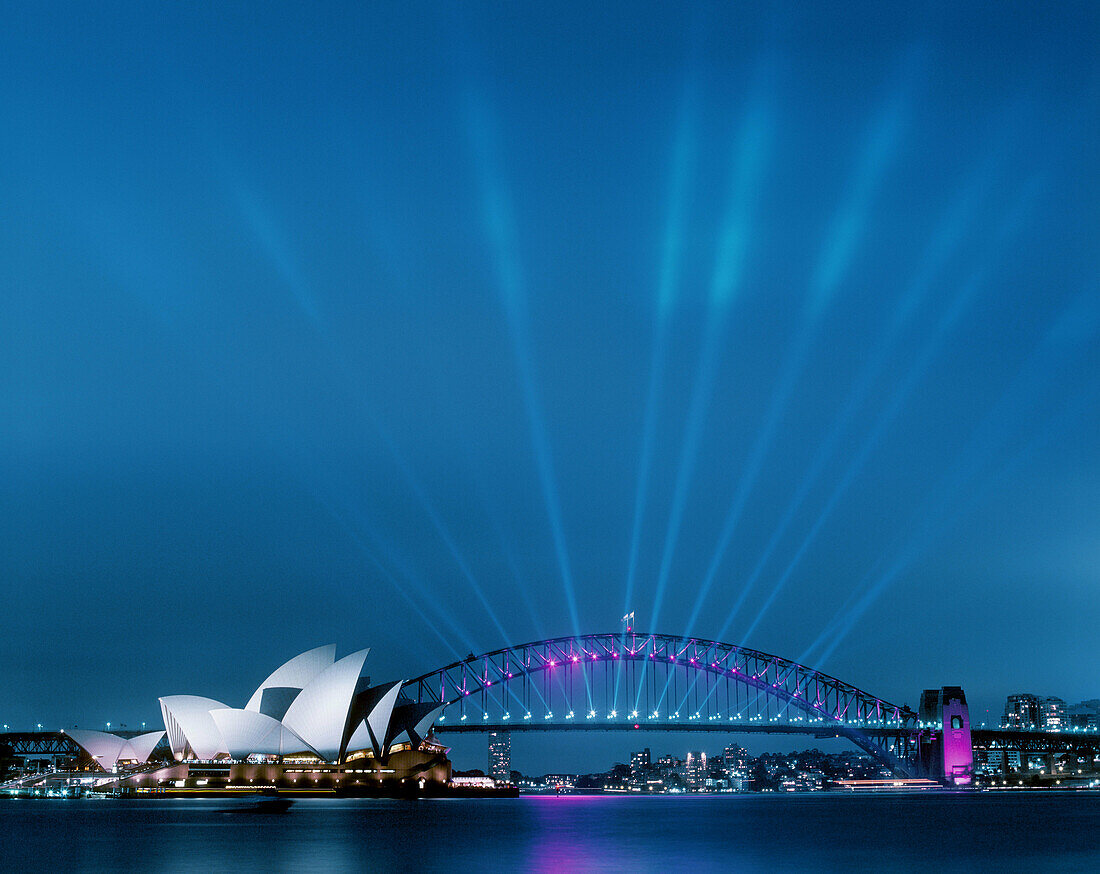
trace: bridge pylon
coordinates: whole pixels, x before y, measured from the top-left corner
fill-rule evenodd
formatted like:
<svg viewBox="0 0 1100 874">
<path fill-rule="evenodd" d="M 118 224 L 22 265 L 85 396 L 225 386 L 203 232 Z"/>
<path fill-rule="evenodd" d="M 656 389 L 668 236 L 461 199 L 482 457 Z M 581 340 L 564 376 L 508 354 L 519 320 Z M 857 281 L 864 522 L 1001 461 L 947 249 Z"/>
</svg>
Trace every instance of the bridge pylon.
<svg viewBox="0 0 1100 874">
<path fill-rule="evenodd" d="M 951 785 L 962 786 L 971 784 L 973 768 L 973 746 L 968 708 L 964 691 L 958 686 L 945 686 L 939 689 L 927 689 L 922 692 L 919 714 L 922 741 L 918 743 L 920 767 L 927 775 Z"/>
</svg>

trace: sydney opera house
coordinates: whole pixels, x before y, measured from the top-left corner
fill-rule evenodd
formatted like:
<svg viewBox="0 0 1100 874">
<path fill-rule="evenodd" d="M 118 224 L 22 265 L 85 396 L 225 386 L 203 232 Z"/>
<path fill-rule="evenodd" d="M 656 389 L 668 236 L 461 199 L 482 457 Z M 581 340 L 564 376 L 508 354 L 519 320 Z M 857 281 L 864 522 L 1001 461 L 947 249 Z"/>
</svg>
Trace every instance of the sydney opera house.
<svg viewBox="0 0 1100 874">
<path fill-rule="evenodd" d="M 167 785 L 178 787 L 245 784 L 298 785 L 322 782 L 340 789 L 407 781 L 445 783 L 451 775 L 445 749 L 428 737 L 442 706 L 416 703 L 403 696 L 400 680 L 373 684 L 365 672 L 368 648 L 337 659 L 334 644 L 303 652 L 272 672 L 241 708 L 198 695 L 172 695 L 158 699 L 174 763 L 135 771 L 119 781 L 119 788 L 145 789 Z M 105 766 L 118 760 L 145 761 L 165 731 L 126 740 L 99 732 L 85 732 L 72 738 Z"/>
<path fill-rule="evenodd" d="M 120 766 L 134 766 L 146 763 L 155 748 L 164 736 L 166 731 L 160 730 L 129 738 L 101 731 L 72 728 L 64 733 L 83 750 L 89 758 L 105 771 L 113 771 Z"/>
</svg>

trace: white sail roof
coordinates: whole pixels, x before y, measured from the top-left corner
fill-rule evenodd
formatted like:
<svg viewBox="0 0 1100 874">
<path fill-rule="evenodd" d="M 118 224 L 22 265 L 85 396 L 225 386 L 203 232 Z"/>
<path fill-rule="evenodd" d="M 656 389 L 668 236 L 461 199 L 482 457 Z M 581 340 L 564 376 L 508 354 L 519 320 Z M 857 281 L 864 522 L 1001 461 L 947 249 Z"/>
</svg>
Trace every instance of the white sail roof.
<svg viewBox="0 0 1100 874">
<path fill-rule="evenodd" d="M 334 663 L 336 648 L 333 644 L 318 647 L 297 655 L 274 671 L 255 691 L 245 706 L 247 710 L 259 712 L 264 690 L 270 688 L 287 688 L 302 689 L 323 671 Z"/>
<path fill-rule="evenodd" d="M 296 698 L 283 717 L 282 723 L 305 741 L 324 759 L 333 760 L 338 756 L 351 704 L 369 649 L 364 649 L 343 658 L 328 667 L 309 683 Z"/>
<path fill-rule="evenodd" d="M 217 727 L 230 756 L 234 759 L 245 759 L 249 754 L 278 755 L 312 751 L 309 745 L 292 731 L 277 720 L 264 714 L 245 709 L 225 708 L 210 711 L 210 715 Z"/>
<path fill-rule="evenodd" d="M 92 757 L 105 770 L 109 771 L 114 768 L 119 758 L 122 758 L 123 749 L 126 744 L 123 738 L 110 733 L 92 730 L 74 728 L 66 730 L 66 734 Z"/>
<path fill-rule="evenodd" d="M 165 731 L 159 730 L 132 737 L 128 740 L 128 744 L 133 754 L 132 758 L 139 762 L 146 762 L 154 749 L 160 741 L 165 736 Z M 119 758 L 128 758 L 124 755 Z"/>
<path fill-rule="evenodd" d="M 381 754 L 392 711 L 402 684 L 401 682 L 396 682 L 383 693 L 364 720 L 359 722 L 349 739 L 346 750 L 353 751 L 370 748 L 377 755 Z M 374 732 L 374 741 L 370 736 Z M 368 732 L 368 722 L 370 727 Z"/>
<path fill-rule="evenodd" d="M 393 709 L 403 682 L 396 682 L 385 694 L 368 715 L 366 720 L 378 744 L 375 750 L 376 755 L 383 755 L 386 751 L 386 735 L 392 715 Z"/>
<path fill-rule="evenodd" d="M 126 738 L 110 733 L 93 730 L 73 728 L 66 731 L 67 735 L 93 758 L 106 770 L 112 770 L 119 760 L 145 762 L 158 742 L 164 735 L 165 731 L 156 731 L 130 738 Z"/>
<path fill-rule="evenodd" d="M 190 695 L 163 696 L 159 700 L 172 751 L 177 760 L 182 759 L 188 746 L 196 758 L 204 760 L 212 759 L 220 753 L 228 753 L 217 727 L 210 714 L 210 710 L 227 708 L 226 704 L 212 699 Z"/>
</svg>

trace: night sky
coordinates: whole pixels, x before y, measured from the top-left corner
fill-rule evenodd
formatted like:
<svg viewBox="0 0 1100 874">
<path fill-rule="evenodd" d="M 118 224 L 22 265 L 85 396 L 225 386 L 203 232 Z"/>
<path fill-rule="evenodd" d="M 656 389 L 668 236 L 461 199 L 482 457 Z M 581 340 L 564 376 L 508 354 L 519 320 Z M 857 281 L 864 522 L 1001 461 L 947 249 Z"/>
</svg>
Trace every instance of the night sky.
<svg viewBox="0 0 1100 874">
<path fill-rule="evenodd" d="M 628 3 L 4 4 L 0 57 L 0 721 L 19 727 L 159 723 L 158 695 L 195 692 L 240 706 L 271 669 L 301 650 L 334 641 L 342 654 L 368 645 L 375 679 L 413 677 L 469 653 L 562 634 L 615 630 L 629 608 L 643 629 L 716 638 L 799 659 L 888 699 L 916 706 L 922 687 L 963 684 L 978 722 L 996 720 L 1007 692 L 1031 691 L 1075 701 L 1100 695 L 1100 210 L 1100 7 L 1090 4 L 721 3 L 714 6 Z M 515 743 L 514 763 L 528 769 L 605 767 L 629 738 L 597 736 Z M 463 761 L 484 767 L 480 739 Z"/>
</svg>

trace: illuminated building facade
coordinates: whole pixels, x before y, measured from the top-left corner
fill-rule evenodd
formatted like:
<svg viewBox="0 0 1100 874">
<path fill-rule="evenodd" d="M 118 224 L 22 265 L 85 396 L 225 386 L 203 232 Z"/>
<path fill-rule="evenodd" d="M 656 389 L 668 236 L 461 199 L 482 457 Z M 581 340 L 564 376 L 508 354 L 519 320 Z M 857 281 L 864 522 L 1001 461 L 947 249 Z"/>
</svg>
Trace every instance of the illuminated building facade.
<svg viewBox="0 0 1100 874">
<path fill-rule="evenodd" d="M 1041 728 L 1046 731 L 1060 731 L 1067 727 L 1067 709 L 1066 702 L 1060 698 L 1054 697 L 1047 697 L 1042 700 L 1040 722 Z"/>
<path fill-rule="evenodd" d="M 687 785 L 692 788 L 701 788 L 705 781 L 707 774 L 707 758 L 705 752 L 701 751 L 688 752 L 685 762 L 685 769 L 684 778 Z"/>
<path fill-rule="evenodd" d="M 723 759 L 724 768 L 727 778 L 742 778 L 747 776 L 751 759 L 746 749 L 736 745 L 731 745 L 724 748 Z"/>
<path fill-rule="evenodd" d="M 1004 728 L 1020 730 L 1037 729 L 1041 726 L 1042 708 L 1042 700 L 1039 696 L 1028 693 L 1021 693 L 1008 696 L 1006 702 L 1002 724 Z"/>
<path fill-rule="evenodd" d="M 509 732 L 490 732 L 488 748 L 488 768 L 489 776 L 498 781 L 507 782 L 511 780 L 510 737 Z"/>
</svg>

